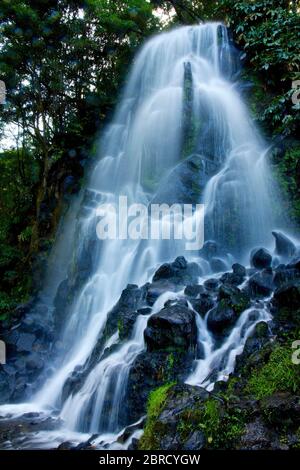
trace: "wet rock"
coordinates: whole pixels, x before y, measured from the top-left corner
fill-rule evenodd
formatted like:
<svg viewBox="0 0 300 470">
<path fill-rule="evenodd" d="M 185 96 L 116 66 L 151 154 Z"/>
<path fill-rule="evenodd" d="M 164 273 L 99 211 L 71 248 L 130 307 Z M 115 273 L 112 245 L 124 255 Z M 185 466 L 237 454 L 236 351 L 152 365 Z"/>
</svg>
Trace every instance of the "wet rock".
<svg viewBox="0 0 300 470">
<path fill-rule="evenodd" d="M 229 301 L 226 299 L 222 299 L 215 308 L 211 310 L 207 318 L 207 323 L 208 327 L 212 332 L 217 334 L 224 333 L 226 329 L 233 325 L 237 319 L 238 315 L 231 306 Z"/>
<path fill-rule="evenodd" d="M 238 263 L 234 263 L 232 266 L 232 270 L 234 274 L 240 277 L 244 278 L 246 275 L 246 268 L 240 264 Z"/>
<path fill-rule="evenodd" d="M 276 269 L 275 271 L 274 280 L 273 280 L 275 287 L 279 288 L 284 286 L 288 284 L 297 279 L 300 279 L 300 271 L 293 267 L 288 267 L 284 265 L 279 265 Z"/>
<path fill-rule="evenodd" d="M 292 283 L 280 288 L 276 289 L 273 298 L 274 301 L 278 307 L 287 307 L 290 309 L 298 309 L 300 306 L 300 279 L 299 281 Z"/>
<path fill-rule="evenodd" d="M 221 259 L 216 257 L 212 257 L 210 261 L 210 266 L 212 271 L 217 273 L 218 272 L 223 272 L 227 270 L 227 266 L 225 262 Z"/>
<path fill-rule="evenodd" d="M 259 269 L 269 268 L 271 265 L 272 261 L 272 257 L 270 253 L 265 249 L 263 248 L 258 248 L 260 249 L 256 249 L 251 252 L 250 260 L 251 264 L 254 268 Z"/>
<path fill-rule="evenodd" d="M 16 344 L 17 349 L 20 353 L 22 351 L 31 352 L 33 349 L 33 344 L 36 339 L 35 335 L 28 333 L 21 333 Z"/>
<path fill-rule="evenodd" d="M 233 309 L 238 314 L 247 309 L 250 305 L 250 298 L 246 292 L 242 292 L 241 290 L 234 286 L 222 285 L 219 290 L 218 295 L 219 300 L 226 299 L 229 303 L 229 304 Z"/>
<path fill-rule="evenodd" d="M 267 297 L 271 294 L 274 287 L 273 280 L 273 274 L 271 269 L 266 269 L 262 271 L 253 275 L 249 280 L 247 286 L 249 292 L 251 297 Z"/>
<path fill-rule="evenodd" d="M 186 285 L 190 284 L 197 283 L 199 277 L 202 274 L 200 266 L 196 263 L 188 263 L 182 256 L 175 259 L 174 263 L 166 263 L 161 266 L 155 273 L 153 278 L 153 282 L 164 280 L 167 280 L 172 283 L 178 285 L 176 284 Z"/>
<path fill-rule="evenodd" d="M 292 394 L 288 392 L 277 392 L 272 395 L 261 400 L 260 406 L 269 423 L 272 425 L 287 426 L 299 426 L 300 422 L 300 397 Z"/>
<path fill-rule="evenodd" d="M 123 415 L 121 418 L 125 426 L 129 423 L 137 421 L 142 415 L 146 413 L 146 406 L 147 400 L 151 391 L 167 382 L 177 381 L 183 383 L 192 367 L 194 359 L 194 353 L 187 351 L 173 351 L 160 351 L 142 352 L 135 360 L 129 372 L 127 391 L 126 393 L 127 397 L 126 403 L 124 403 Z"/>
<path fill-rule="evenodd" d="M 149 318 L 147 327 L 144 333 L 145 340 L 149 351 L 171 348 L 176 349 L 183 349 L 185 350 L 196 347 L 197 337 L 197 332 L 194 312 L 186 307 L 179 305 L 174 305 L 163 309 L 158 313 L 153 315 Z"/>
<path fill-rule="evenodd" d="M 136 431 L 142 429 L 146 419 L 146 416 L 145 416 L 140 420 L 139 419 L 138 423 L 135 423 L 126 427 L 123 431 L 122 434 L 118 437 L 117 442 L 124 444 L 130 437 Z"/>
<path fill-rule="evenodd" d="M 240 440 L 240 446 L 239 446 L 241 450 L 267 450 L 272 448 L 273 437 L 271 433 L 267 427 L 263 422 L 261 418 L 256 418 L 253 422 L 247 423 L 246 426 L 245 431 Z"/>
<path fill-rule="evenodd" d="M 273 296 L 272 300 L 272 304 L 274 308 L 273 315 L 276 323 L 275 327 L 277 327 L 289 330 L 300 326 L 300 279 L 283 287 L 276 289 Z"/>
<path fill-rule="evenodd" d="M 214 301 L 212 297 L 207 293 L 204 293 L 200 295 L 199 299 L 192 300 L 191 302 L 194 309 L 203 317 L 214 305 Z"/>
<path fill-rule="evenodd" d="M 38 370 L 43 368 L 44 366 L 44 361 L 40 354 L 35 353 L 31 353 L 26 359 L 26 367 L 33 370 Z"/>
<path fill-rule="evenodd" d="M 223 284 L 237 286 L 243 283 L 245 275 L 240 273 L 241 272 L 233 271 L 232 273 L 228 273 L 230 272 L 224 273 L 221 277 L 221 281 Z"/>
<path fill-rule="evenodd" d="M 275 253 L 279 255 L 280 256 L 288 257 L 292 257 L 295 253 L 296 252 L 296 248 L 294 244 L 287 236 L 280 232 L 274 231 L 272 233 L 275 239 Z"/>
<path fill-rule="evenodd" d="M 163 450 L 197 450 L 202 448 L 204 444 L 204 437 L 199 429 L 199 422 L 195 410 L 200 411 L 203 407 L 205 402 L 209 396 L 208 392 L 200 387 L 195 387 L 183 384 L 173 386 L 168 392 L 167 399 L 161 412 L 157 418 L 153 428 L 153 438 L 156 442 L 155 448 Z M 180 432 L 180 423 L 187 421 L 187 414 L 189 414 L 188 425 L 191 430 L 188 434 Z"/>
<path fill-rule="evenodd" d="M 218 287 L 220 284 L 219 280 L 214 278 L 210 278 L 212 279 L 209 279 L 204 282 L 204 286 L 207 290 L 212 291 L 216 291 Z"/>
<path fill-rule="evenodd" d="M 204 287 L 201 285 L 189 285 L 185 288 L 184 293 L 185 295 L 192 298 L 195 298 L 204 292 Z"/>
<path fill-rule="evenodd" d="M 197 450 L 201 450 L 205 445 L 206 444 L 206 440 L 205 436 L 203 432 L 199 430 L 195 430 L 190 436 L 182 446 L 182 450 L 193 451 Z"/>
</svg>

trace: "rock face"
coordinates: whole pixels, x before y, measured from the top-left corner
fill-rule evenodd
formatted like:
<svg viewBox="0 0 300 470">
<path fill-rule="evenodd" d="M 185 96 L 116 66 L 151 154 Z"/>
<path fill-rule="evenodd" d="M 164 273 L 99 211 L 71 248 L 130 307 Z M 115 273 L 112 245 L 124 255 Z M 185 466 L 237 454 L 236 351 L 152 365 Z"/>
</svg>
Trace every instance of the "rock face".
<svg viewBox="0 0 300 470">
<path fill-rule="evenodd" d="M 175 450 L 198 450 L 202 449 L 205 443 L 205 437 L 200 428 L 193 430 L 193 424 L 197 419 L 191 410 L 199 410 L 203 409 L 204 402 L 209 397 L 209 393 L 199 387 L 194 387 L 186 385 L 176 385 L 170 389 L 167 395 L 167 400 L 161 411 L 156 418 L 154 423 L 148 423 L 149 427 L 141 441 L 141 447 L 145 450 L 153 448 L 170 451 Z M 180 428 L 180 423 L 189 415 L 190 425 L 186 430 Z"/>
<path fill-rule="evenodd" d="M 23 398 L 27 398 L 38 384 L 37 379 L 47 362 L 48 356 L 55 339 L 54 328 L 52 318 L 47 306 L 37 299 L 36 300 L 20 306 L 15 311 L 9 325 L 0 336 L 0 339 L 6 343 L 6 363 L 0 369 L 0 403 L 15 402 Z"/>
<path fill-rule="evenodd" d="M 211 160 L 202 155 L 194 154 L 189 157 L 175 167 L 171 172 L 162 182 L 151 202 L 152 203 L 159 204 L 164 203 L 170 205 L 175 203 L 184 204 L 194 204 L 199 202 L 199 198 L 207 182 L 211 176 L 217 172 L 218 166 Z"/>
<path fill-rule="evenodd" d="M 260 249 L 253 250 L 251 253 L 251 259 L 250 259 L 252 267 L 259 269 L 269 268 L 271 265 L 272 261 L 272 257 L 270 253 L 265 249 L 264 248 L 260 248 Z"/>
<path fill-rule="evenodd" d="M 149 351 L 164 349 L 180 349 L 187 350 L 196 348 L 197 338 L 197 332 L 194 312 L 184 305 L 180 304 L 176 304 L 165 308 L 158 313 L 151 316 L 144 334 L 148 352 Z"/>
</svg>

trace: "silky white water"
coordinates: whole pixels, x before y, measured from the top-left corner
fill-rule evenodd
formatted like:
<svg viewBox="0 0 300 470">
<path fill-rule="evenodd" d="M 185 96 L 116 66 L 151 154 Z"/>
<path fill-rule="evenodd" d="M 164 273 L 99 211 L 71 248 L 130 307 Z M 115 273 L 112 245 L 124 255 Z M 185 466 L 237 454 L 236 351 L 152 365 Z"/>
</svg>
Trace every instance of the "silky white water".
<svg viewBox="0 0 300 470">
<path fill-rule="evenodd" d="M 205 219 L 206 239 L 213 239 L 241 260 L 249 248 L 259 244 L 268 244 L 274 223 L 270 200 L 270 178 L 266 162 L 266 149 L 261 141 L 232 79 L 237 67 L 225 27 L 217 23 L 183 27 L 156 36 L 149 40 L 137 55 L 121 100 L 112 122 L 107 128 L 101 140 L 101 156 L 92 173 L 89 185 L 88 199 L 83 202 L 84 215 L 79 217 L 77 223 L 77 254 L 92 238 L 96 238 L 97 203 L 117 203 L 119 195 L 127 196 L 128 202 L 148 204 L 172 169 L 184 159 L 184 122 L 186 91 L 186 64 L 190 65 L 192 93 L 189 105 L 193 123 L 193 144 L 190 152 L 204 156 L 207 162 L 213 162 L 216 168 L 198 201 L 206 205 Z M 87 280 L 74 297 L 69 316 L 61 336 L 61 341 L 68 346 L 68 352 L 53 363 L 53 372 L 30 402 L 30 408 L 55 410 L 69 431 L 117 435 L 121 430 L 118 417 L 125 396 L 129 370 L 137 356 L 145 347 L 143 334 L 149 316 L 138 315 L 131 338 L 126 342 L 120 343 L 116 332 L 108 339 L 102 350 L 113 347 L 86 376 L 79 390 L 62 399 L 64 387 L 70 375 L 76 368 L 85 366 L 105 326 L 108 313 L 116 303 L 127 283 L 142 285 L 150 280 L 157 267 L 182 255 L 201 264 L 204 275 L 210 273 L 206 262 L 200 259 L 196 252 L 185 252 L 185 240 L 148 240 L 114 239 L 95 243 L 92 255 L 92 268 Z M 263 307 L 251 320 L 251 309 L 243 313 L 223 345 L 217 349 L 204 321 L 198 314 L 198 340 L 205 352 L 204 358 L 196 362 L 187 383 L 211 387 L 211 381 L 205 379 L 213 369 L 217 368 L 218 379 L 225 379 L 234 368 L 235 358 L 242 350 L 246 340 L 258 321 L 271 319 Z M 176 298 L 181 293 L 165 293 L 156 302 L 150 315 L 160 310 L 167 299 Z M 111 406 L 107 411 L 106 397 L 109 393 Z"/>
</svg>

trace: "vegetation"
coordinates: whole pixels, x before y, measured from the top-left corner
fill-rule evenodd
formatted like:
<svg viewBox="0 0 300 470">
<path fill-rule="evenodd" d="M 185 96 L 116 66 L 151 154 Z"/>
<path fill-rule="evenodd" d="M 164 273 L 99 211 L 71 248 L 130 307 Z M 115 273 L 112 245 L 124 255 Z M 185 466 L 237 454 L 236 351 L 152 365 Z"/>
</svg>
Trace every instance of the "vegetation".
<svg viewBox="0 0 300 470">
<path fill-rule="evenodd" d="M 265 397 L 270 396 L 276 391 L 289 391 L 293 393 L 300 390 L 300 384 L 299 367 L 291 362 L 291 351 L 290 342 L 285 346 L 277 346 L 271 354 L 267 363 L 260 369 L 255 371 L 250 378 L 246 389 L 247 393 L 254 396 L 257 399 L 261 399 Z"/>
<path fill-rule="evenodd" d="M 139 447 L 141 450 L 154 449 L 158 449 L 158 441 L 156 440 L 158 437 L 156 426 L 157 426 L 157 419 L 167 399 L 169 389 L 174 385 L 173 381 L 172 383 L 168 383 L 152 391 L 149 396 L 147 407 L 147 420 L 143 435 L 139 443 Z"/>
<path fill-rule="evenodd" d="M 52 238 L 62 209 L 62 195 L 79 189 L 87 158 L 94 155 L 94 143 L 96 135 L 115 104 L 120 86 L 124 82 L 133 53 L 141 42 L 158 27 L 158 21 L 152 14 L 153 6 L 145 0 L 130 0 L 113 2 L 109 0 L 74 0 L 70 1 L 44 0 L 3 0 L 0 7 L 1 48 L 0 77 L 6 84 L 7 94 L 6 105 L 0 105 L 0 129 L 7 134 L 7 142 L 14 146 L 13 150 L 0 152 L 0 271 L 0 318 L 7 313 L 18 303 L 26 299 L 31 290 L 30 275 L 36 253 L 49 246 L 48 240 Z M 12 132 L 15 139 L 9 138 Z"/>
</svg>

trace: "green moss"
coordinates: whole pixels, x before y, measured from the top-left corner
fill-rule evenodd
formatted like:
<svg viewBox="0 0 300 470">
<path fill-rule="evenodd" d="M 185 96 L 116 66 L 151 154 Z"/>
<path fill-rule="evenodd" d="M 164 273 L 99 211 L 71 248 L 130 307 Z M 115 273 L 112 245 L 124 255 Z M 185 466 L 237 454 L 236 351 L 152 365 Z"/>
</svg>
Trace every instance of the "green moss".
<svg viewBox="0 0 300 470">
<path fill-rule="evenodd" d="M 147 418 L 146 425 L 144 430 L 144 434 L 139 442 L 139 448 L 142 450 L 153 450 L 159 448 L 159 436 L 162 431 L 161 427 L 157 421 L 159 415 L 162 410 L 167 398 L 169 389 L 174 385 L 174 382 L 170 383 L 167 383 L 151 392 L 148 399 L 147 410 Z"/>
<path fill-rule="evenodd" d="M 293 393 L 299 390 L 300 384 L 299 366 L 293 364 L 291 359 L 292 355 L 292 350 L 289 343 L 283 346 L 277 346 L 271 354 L 267 363 L 261 368 L 255 371 L 249 381 L 246 387 L 245 392 L 259 399 L 270 396 L 277 391 L 289 391 Z"/>
</svg>

